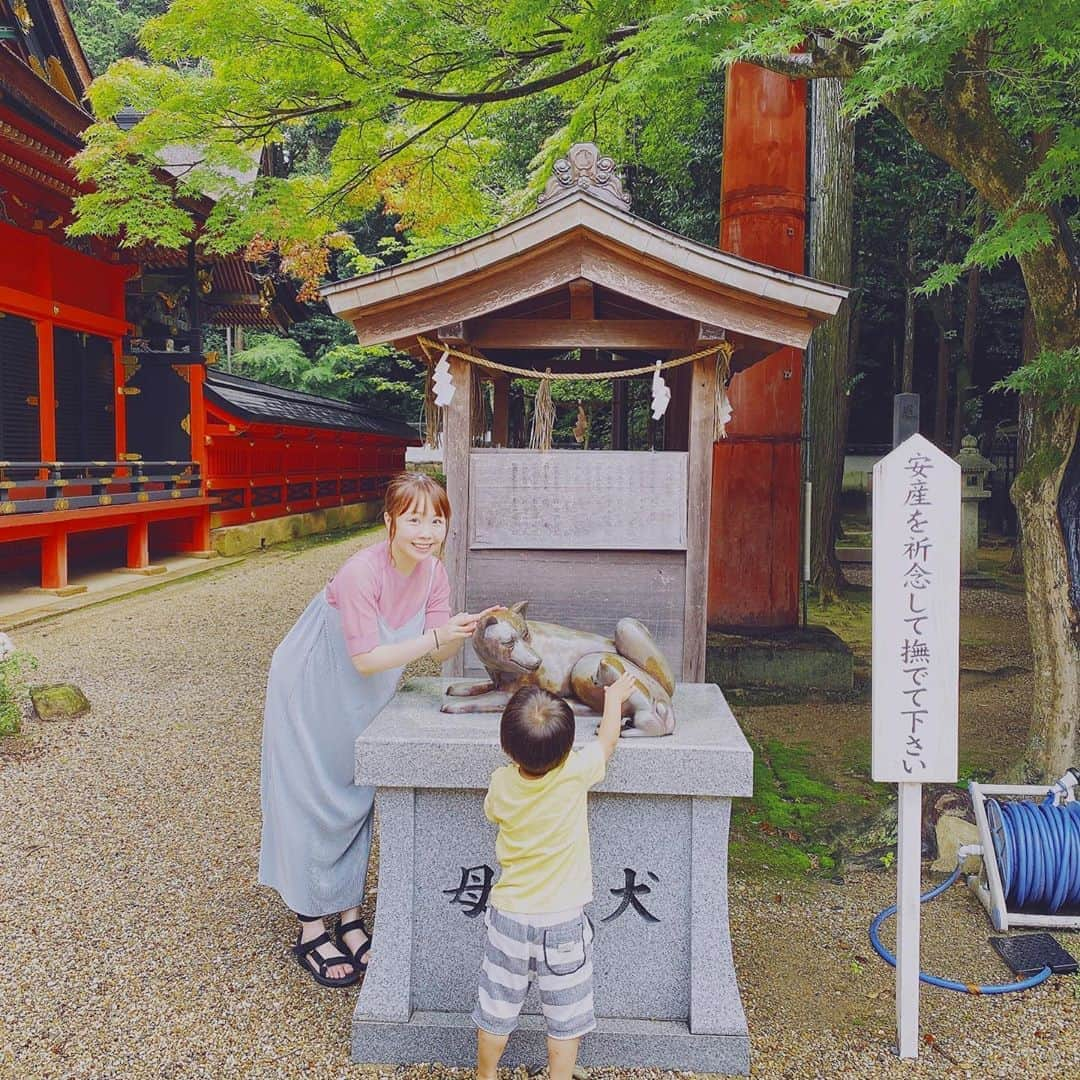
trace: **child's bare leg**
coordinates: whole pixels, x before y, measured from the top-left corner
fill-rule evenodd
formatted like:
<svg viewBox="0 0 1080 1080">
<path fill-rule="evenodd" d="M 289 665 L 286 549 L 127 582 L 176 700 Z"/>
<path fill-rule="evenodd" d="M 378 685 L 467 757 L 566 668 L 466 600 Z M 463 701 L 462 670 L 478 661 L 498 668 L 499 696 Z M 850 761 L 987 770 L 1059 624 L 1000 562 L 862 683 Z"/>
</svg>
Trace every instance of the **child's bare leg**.
<svg viewBox="0 0 1080 1080">
<path fill-rule="evenodd" d="M 498 1063 L 508 1041 L 509 1035 L 496 1035 L 478 1027 L 477 1042 L 477 1067 L 476 1072 L 477 1080 L 496 1080 Z"/>
<path fill-rule="evenodd" d="M 549 1080 L 571 1080 L 577 1058 L 580 1041 L 580 1037 L 572 1039 L 556 1039 L 549 1036 L 547 1040 L 547 1046 L 549 1069 Z"/>
</svg>

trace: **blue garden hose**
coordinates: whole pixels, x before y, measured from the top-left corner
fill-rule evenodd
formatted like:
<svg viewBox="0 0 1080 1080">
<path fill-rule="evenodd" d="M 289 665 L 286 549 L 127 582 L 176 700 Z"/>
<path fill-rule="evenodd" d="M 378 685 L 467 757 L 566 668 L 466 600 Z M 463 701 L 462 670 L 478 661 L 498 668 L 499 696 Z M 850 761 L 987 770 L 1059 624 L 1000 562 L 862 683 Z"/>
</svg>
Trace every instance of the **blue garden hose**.
<svg viewBox="0 0 1080 1080">
<path fill-rule="evenodd" d="M 1052 915 L 1062 909 L 1080 906 L 1080 803 L 1054 804 L 1054 797 L 1049 794 L 1043 803 L 986 801 L 987 816 L 1008 907 L 1026 906 Z M 989 995 L 1025 990 L 1040 984 L 1050 977 L 1052 969 L 1048 966 L 1027 979 L 1003 984 L 975 985 L 940 978 L 920 971 L 919 980 L 928 984 L 965 993 Z M 869 936 L 873 948 L 889 964 L 895 967 L 895 957 L 881 942 L 879 932 L 881 925 L 898 910 L 895 904 L 879 912 L 870 923 Z M 922 895 L 919 902 L 924 903 L 947 891 L 960 877 L 963 860 L 961 855 L 956 869 L 946 881 Z"/>
<path fill-rule="evenodd" d="M 986 801 L 987 819 L 1002 880 L 1002 888 L 1008 908 L 1027 908 L 1053 915 L 1064 908 L 1080 907 L 1080 803 L 1074 802 L 1057 807 L 1049 796 L 1043 803 Z"/>
</svg>

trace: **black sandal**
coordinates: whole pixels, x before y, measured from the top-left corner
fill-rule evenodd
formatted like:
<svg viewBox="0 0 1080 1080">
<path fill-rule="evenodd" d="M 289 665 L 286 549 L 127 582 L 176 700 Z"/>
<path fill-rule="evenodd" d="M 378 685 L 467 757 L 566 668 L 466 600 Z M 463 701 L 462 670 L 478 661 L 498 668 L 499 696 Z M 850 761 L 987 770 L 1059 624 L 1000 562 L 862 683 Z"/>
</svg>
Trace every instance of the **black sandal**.
<svg viewBox="0 0 1080 1080">
<path fill-rule="evenodd" d="M 350 957 L 359 974 L 363 974 L 367 968 L 367 963 L 363 958 L 371 948 L 371 937 L 362 917 L 339 924 L 336 940 L 336 944 L 340 950 Z M 347 947 L 343 935 L 354 930 L 359 930 L 367 936 L 367 940 L 354 952 Z"/>
<path fill-rule="evenodd" d="M 353 985 L 359 981 L 361 972 L 354 960 L 350 958 L 348 950 L 344 950 L 345 955 L 338 957 L 324 958 L 315 951 L 322 946 L 331 943 L 330 935 L 326 932 L 307 942 L 302 941 L 303 930 L 299 930 L 297 944 L 291 949 L 301 967 L 320 985 L 333 988 L 343 988 Z M 325 974 L 330 967 L 348 965 L 353 967 L 352 974 L 334 980 Z M 317 965 L 317 971 L 310 962 L 312 958 Z"/>
</svg>

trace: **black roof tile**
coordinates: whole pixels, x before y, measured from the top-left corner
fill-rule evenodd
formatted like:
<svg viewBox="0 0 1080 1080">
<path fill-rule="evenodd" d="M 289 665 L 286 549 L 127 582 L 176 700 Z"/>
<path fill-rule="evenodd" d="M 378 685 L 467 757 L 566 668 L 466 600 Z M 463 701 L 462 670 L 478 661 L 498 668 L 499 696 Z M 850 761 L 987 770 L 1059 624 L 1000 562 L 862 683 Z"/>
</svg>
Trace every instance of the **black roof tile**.
<svg viewBox="0 0 1080 1080">
<path fill-rule="evenodd" d="M 267 384 L 207 366 L 204 387 L 208 400 L 246 420 L 304 426 L 354 430 L 365 433 L 395 437 L 414 443 L 420 442 L 419 434 L 411 425 L 344 401 L 320 397 Z"/>
</svg>

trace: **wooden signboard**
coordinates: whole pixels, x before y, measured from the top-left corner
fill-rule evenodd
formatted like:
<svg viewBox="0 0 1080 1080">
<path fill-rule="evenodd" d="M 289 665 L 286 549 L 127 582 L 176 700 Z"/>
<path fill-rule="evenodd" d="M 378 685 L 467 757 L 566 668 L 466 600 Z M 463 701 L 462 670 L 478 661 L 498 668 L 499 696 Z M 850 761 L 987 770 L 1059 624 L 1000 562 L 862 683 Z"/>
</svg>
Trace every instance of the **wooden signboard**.
<svg viewBox="0 0 1080 1080">
<path fill-rule="evenodd" d="M 911 436 L 876 465 L 873 472 L 872 776 L 878 782 L 953 783 L 957 776 L 960 505 L 960 466 L 919 434 Z"/>
<path fill-rule="evenodd" d="M 471 452 L 469 506 L 471 515 L 469 545 L 471 549 L 530 549 L 684 551 L 687 547 L 687 494 L 688 454 L 676 452 L 647 452 L 480 450 Z"/>
<path fill-rule="evenodd" d="M 918 1057 L 920 893 L 921 873 L 921 785 L 928 782 L 951 783 L 957 779 L 958 724 L 960 533 L 960 466 L 916 432 L 878 462 L 873 471 L 872 610 L 872 774 L 875 781 L 898 784 L 896 1003 L 899 1054 L 903 1058 Z"/>
</svg>

